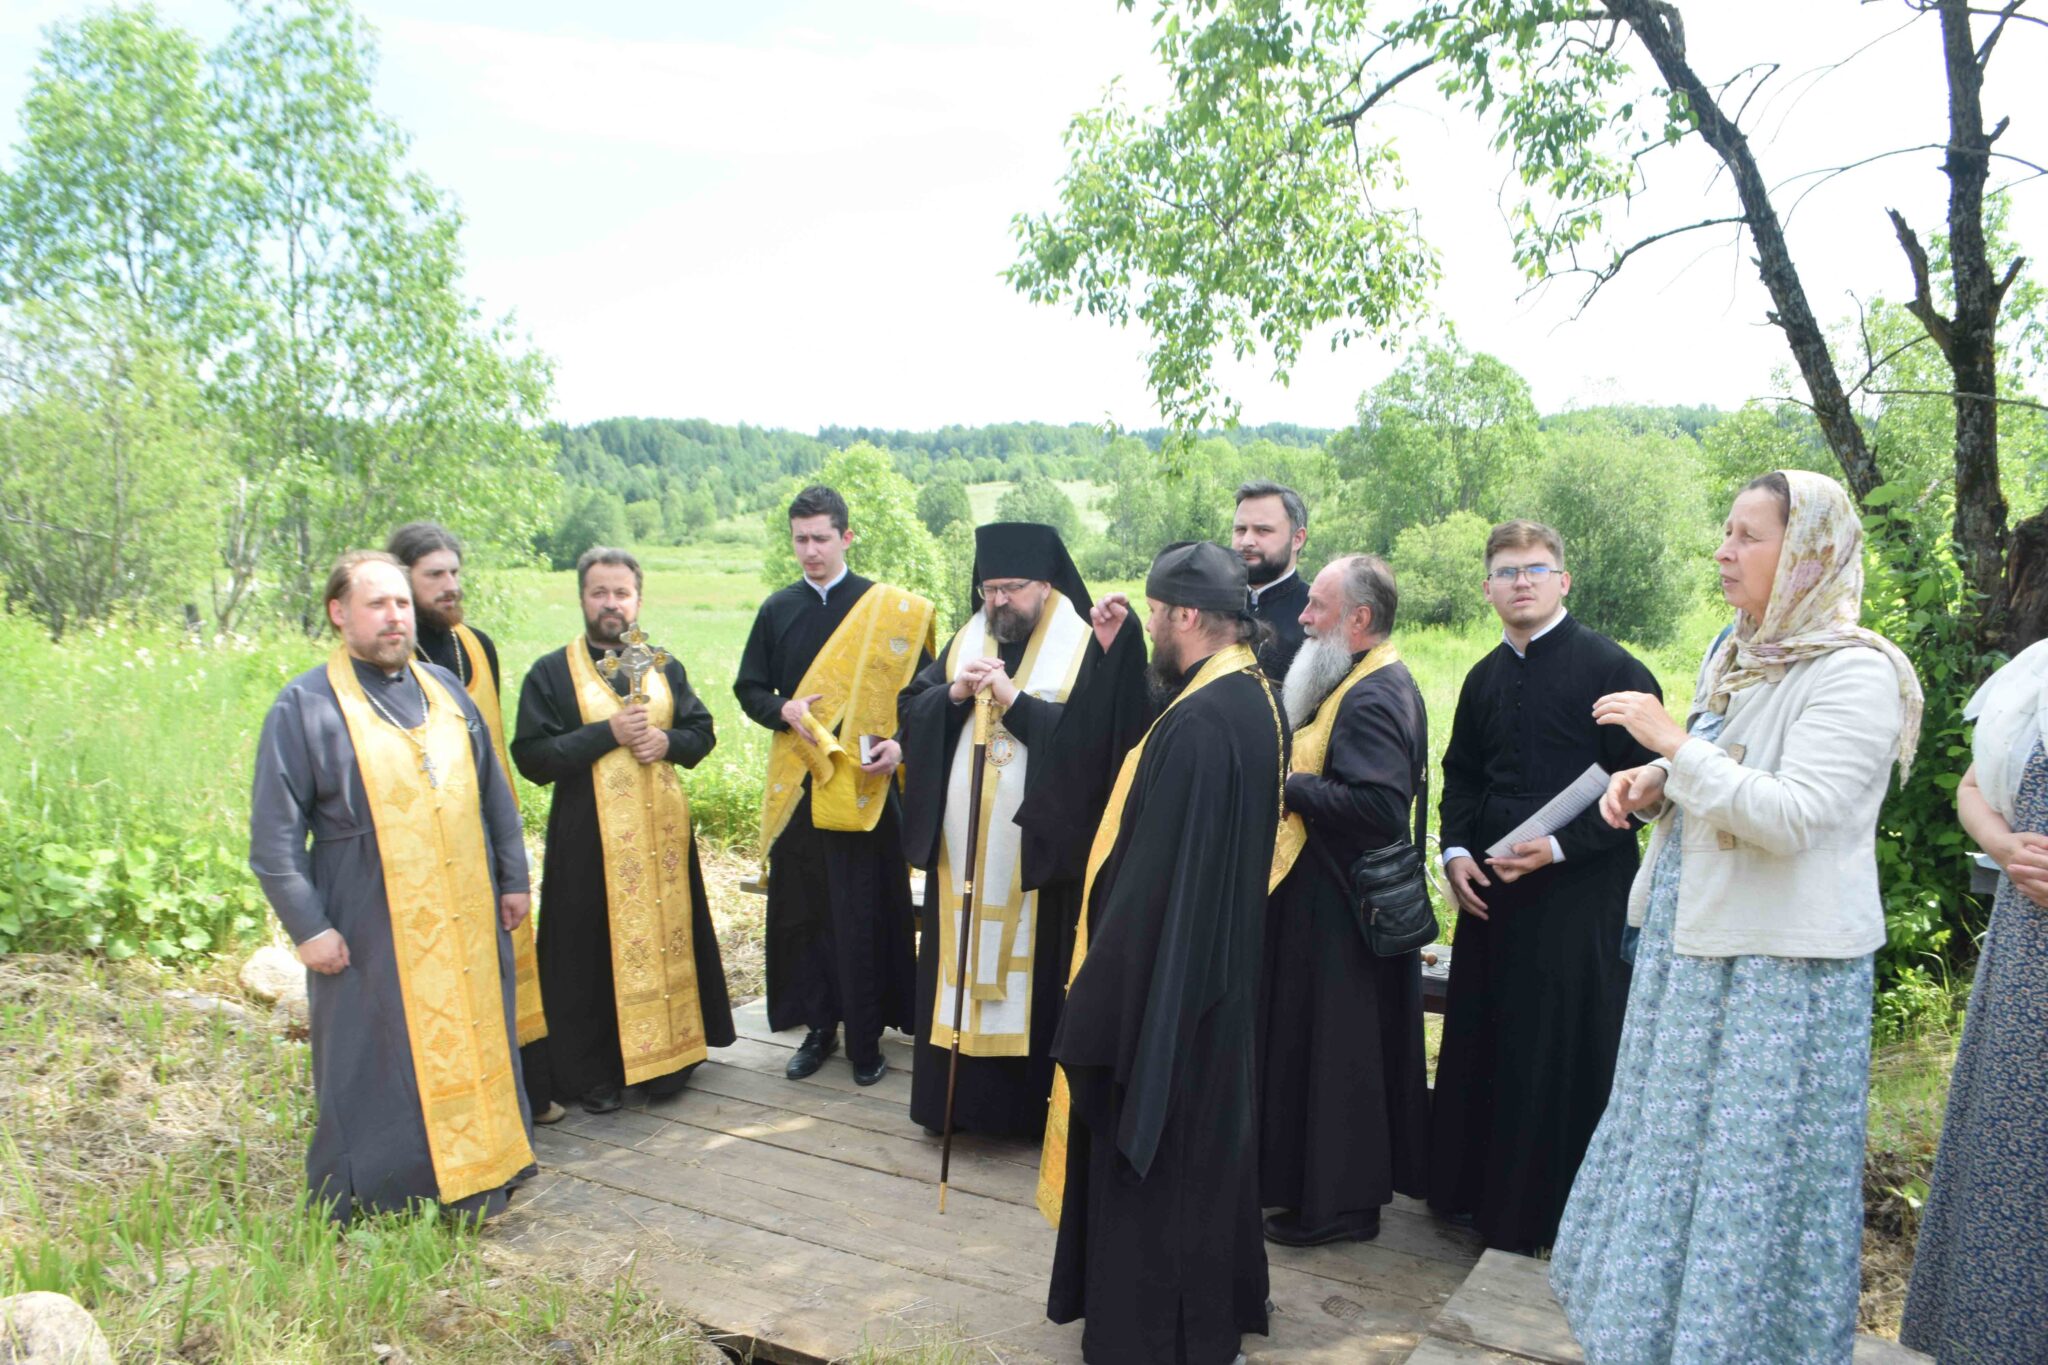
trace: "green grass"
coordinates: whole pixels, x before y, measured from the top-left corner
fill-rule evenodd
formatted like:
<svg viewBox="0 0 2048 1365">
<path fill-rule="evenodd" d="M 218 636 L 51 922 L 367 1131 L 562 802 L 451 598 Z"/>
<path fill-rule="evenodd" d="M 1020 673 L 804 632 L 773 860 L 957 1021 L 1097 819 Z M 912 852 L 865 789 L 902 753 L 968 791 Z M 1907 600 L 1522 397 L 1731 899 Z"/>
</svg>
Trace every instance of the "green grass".
<svg viewBox="0 0 2048 1365">
<path fill-rule="evenodd" d="M 0 958 L 0 1296 L 41 1289 L 70 1295 L 94 1313 L 120 1361 L 257 1365 L 375 1360 L 394 1346 L 419 1365 L 468 1365 L 519 1359 L 645 1362 L 687 1360 L 697 1330 L 619 1276 L 583 1278 L 574 1266 L 536 1262 L 432 1211 L 360 1219 L 342 1234 L 302 1201 L 302 1155 L 312 1111 L 307 1049 L 276 1034 L 263 1014 L 222 1012 L 203 998 L 166 996 L 165 987 L 217 984 L 188 976 L 172 980 L 141 964 L 107 969 L 88 958 Z M 546 1354 L 557 1340 L 572 1344 L 575 1354 Z"/>
</svg>

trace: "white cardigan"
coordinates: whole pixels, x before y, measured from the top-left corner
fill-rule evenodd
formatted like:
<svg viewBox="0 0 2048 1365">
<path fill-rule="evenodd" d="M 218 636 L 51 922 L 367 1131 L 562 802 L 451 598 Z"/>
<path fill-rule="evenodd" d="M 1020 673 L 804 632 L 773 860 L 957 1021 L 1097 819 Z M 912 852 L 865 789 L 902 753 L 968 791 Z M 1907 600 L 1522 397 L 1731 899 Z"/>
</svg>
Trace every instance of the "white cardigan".
<svg viewBox="0 0 2048 1365">
<path fill-rule="evenodd" d="M 1681 875 L 1673 948 L 1692 956 L 1764 955 L 1797 958 L 1852 958 L 1875 951 L 1886 940 L 1874 847 L 1876 818 L 1888 790 L 1904 718 L 1895 668 L 1874 648 L 1846 647 L 1788 667 L 1781 678 L 1734 694 L 1718 740 L 1690 737 L 1671 760 L 1658 760 L 1668 773 L 1664 804 L 1644 815 L 1659 821 L 1630 892 L 1629 924 L 1641 926 L 1647 910 L 1651 877 L 1670 827 L 1663 818 L 1674 804 L 1684 812 Z"/>
</svg>

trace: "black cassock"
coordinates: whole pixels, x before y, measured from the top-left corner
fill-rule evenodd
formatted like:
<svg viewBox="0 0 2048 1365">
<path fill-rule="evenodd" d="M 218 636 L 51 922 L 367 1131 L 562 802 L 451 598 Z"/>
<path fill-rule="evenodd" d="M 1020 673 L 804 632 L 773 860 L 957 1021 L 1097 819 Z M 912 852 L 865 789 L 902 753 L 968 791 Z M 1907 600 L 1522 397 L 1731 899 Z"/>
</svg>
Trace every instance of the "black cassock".
<svg viewBox="0 0 2048 1365">
<path fill-rule="evenodd" d="M 1305 639 L 1305 630 L 1299 619 L 1308 602 L 1309 587 L 1297 570 L 1281 581 L 1260 588 L 1250 605 L 1251 613 L 1271 628 L 1272 636 L 1259 650 L 1261 668 L 1276 687 L 1282 683 L 1294 657 Z"/>
<path fill-rule="evenodd" d="M 453 630 L 436 629 L 422 621 L 416 627 L 416 654 L 425 661 L 435 663 L 455 675 L 465 688 L 479 666 L 488 667 L 494 689 L 499 693 L 503 707 L 503 687 L 498 655 L 494 642 L 489 635 L 473 626 L 469 627 L 477 636 L 485 656 L 481 662 L 470 657 Z"/>
<path fill-rule="evenodd" d="M 1464 680 L 1443 765 L 1440 835 L 1442 848 L 1465 847 L 1495 884 L 1479 890 L 1490 918 L 1459 913 L 1434 1099 L 1429 1201 L 1442 1212 L 1471 1213 L 1489 1246 L 1526 1251 L 1550 1244 L 1584 1152 L 1607 1102 L 1631 979 L 1620 952 L 1627 897 L 1638 863 L 1635 830 L 1614 830 L 1593 807 L 1555 834 L 1566 859 L 1506 885 L 1485 868 L 1485 849 L 1597 762 L 1610 773 L 1654 758 L 1619 726 L 1595 726 L 1591 713 L 1596 698 L 1622 689 L 1662 695 L 1650 670 L 1614 642 L 1567 616 L 1519 656 L 1504 642 L 1472 668 Z"/>
<path fill-rule="evenodd" d="M 1163 716 L 1148 740 L 1089 906 L 1090 949 L 1069 993 L 1054 1045 L 1072 1093 L 1066 1182 L 1048 1302 L 1055 1323 L 1086 1317 L 1082 1351 L 1089 1362 L 1227 1365 L 1237 1354 L 1242 1332 L 1266 1332 L 1267 1271 L 1257 1185 L 1254 1040 L 1263 912 L 1276 826 L 1284 740 L 1259 678 L 1241 671 L 1212 682 Z"/>
<path fill-rule="evenodd" d="M 515 765 L 533 784 L 553 787 L 546 837 L 536 948 L 542 998 L 549 1025 L 547 1045 L 557 1100 L 574 1100 L 595 1089 L 620 1087 L 625 1079 L 617 1022 L 607 889 L 592 764 L 618 746 L 607 720 L 584 724 L 564 649 L 541 656 L 524 679 L 510 752 Z M 692 831 L 689 854 L 693 945 L 699 998 L 707 1045 L 721 1048 L 734 1042 L 735 1034 L 715 928 L 711 916 Z M 691 688 L 681 663 L 671 659 L 662 671 L 675 700 L 667 761 L 692 768 L 716 745 L 712 716 Z M 628 681 L 620 674 L 611 683 L 624 696 Z M 571 647 L 588 648 L 594 661 L 603 653 L 583 642 Z"/>
<path fill-rule="evenodd" d="M 900 803 L 893 782 L 875 831 L 824 831 L 813 827 L 808 773 L 804 793 L 772 851 L 765 920 L 767 993 L 771 1029 L 828 1028 L 844 1022 L 848 1058 L 859 1066 L 876 1060 L 883 1027 L 910 1032 L 914 1023 L 914 918 L 900 832 Z M 786 730 L 781 706 L 800 695 L 798 686 L 808 667 L 873 581 L 848 571 L 823 598 L 807 580 L 777 590 L 762 603 L 742 654 L 733 692 L 749 717 L 770 730 Z"/>
<path fill-rule="evenodd" d="M 1127 618 L 1110 652 L 1090 638 L 1066 703 L 1053 703 L 1021 693 L 1003 718 L 1003 725 L 1029 753 L 1025 797 L 1019 812 L 1022 888 L 1037 889 L 1029 1056 L 1020 1058 L 960 1057 L 953 1120 L 957 1130 L 1037 1139 L 1043 1134 L 1052 1079 L 1051 1045 L 1064 993 L 1088 849 L 1117 767 L 1153 715 L 1144 678 L 1145 659 L 1135 618 Z M 951 701 L 944 652 L 919 672 L 898 699 L 906 780 L 903 796 L 904 853 L 913 866 L 936 868 L 955 751 L 972 716 L 972 702 Z M 911 1116 L 929 1129 L 943 1128 L 951 1050 L 929 1044 L 937 990 L 941 936 L 928 916 L 918 949 L 916 1027 Z M 1000 643 L 998 653 L 1013 678 L 1029 642 Z"/>
<path fill-rule="evenodd" d="M 1423 701 L 1406 666 L 1396 661 L 1366 676 L 1340 702 L 1321 776 L 1299 773 L 1288 778 L 1288 808 L 1302 815 L 1309 840 L 1267 908 L 1261 1013 L 1260 1187 L 1264 1206 L 1295 1210 L 1301 1230 L 1312 1233 L 1363 1221 L 1398 1193 L 1421 1195 L 1426 1177 L 1428 1106 L 1419 953 L 1380 957 L 1371 951 L 1351 907 L 1345 871 L 1362 852 L 1411 839 L 1415 777 L 1429 749 Z"/>
</svg>

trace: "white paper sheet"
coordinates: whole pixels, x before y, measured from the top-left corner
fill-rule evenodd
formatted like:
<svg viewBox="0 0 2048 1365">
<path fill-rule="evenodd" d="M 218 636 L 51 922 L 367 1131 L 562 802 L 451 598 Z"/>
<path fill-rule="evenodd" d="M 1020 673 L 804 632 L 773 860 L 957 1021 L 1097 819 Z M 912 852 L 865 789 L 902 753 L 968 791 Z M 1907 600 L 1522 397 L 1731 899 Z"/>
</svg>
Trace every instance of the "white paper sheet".
<svg viewBox="0 0 2048 1365">
<path fill-rule="evenodd" d="M 1552 835 L 1598 801 L 1607 788 L 1610 775 L 1597 763 L 1590 766 L 1570 786 L 1546 803 L 1531 816 L 1486 850 L 1487 858 L 1507 857 L 1516 845 Z"/>
</svg>

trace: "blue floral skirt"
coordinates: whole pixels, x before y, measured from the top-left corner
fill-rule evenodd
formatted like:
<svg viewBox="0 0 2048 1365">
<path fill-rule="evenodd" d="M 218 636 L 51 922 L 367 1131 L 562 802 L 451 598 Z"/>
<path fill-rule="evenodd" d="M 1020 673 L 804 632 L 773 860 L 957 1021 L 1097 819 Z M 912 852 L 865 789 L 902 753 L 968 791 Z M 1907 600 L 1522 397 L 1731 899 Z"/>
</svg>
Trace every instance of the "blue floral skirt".
<svg viewBox="0 0 2048 1365">
<path fill-rule="evenodd" d="M 1672 953 L 1679 875 L 1681 832 L 1674 824 L 1656 864 L 1611 1097 L 1574 1185 L 1553 1252 L 1551 1283 L 1590 1362 L 1769 1362 L 1773 1365 L 1850 1360 L 1857 1319 L 1873 959 L 1702 958 Z"/>
</svg>

